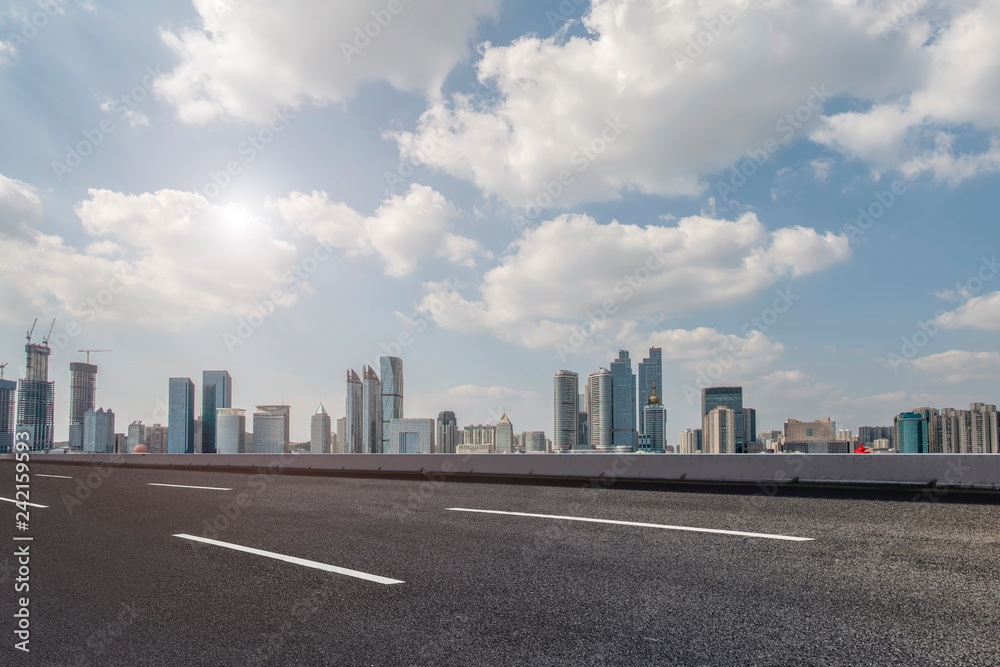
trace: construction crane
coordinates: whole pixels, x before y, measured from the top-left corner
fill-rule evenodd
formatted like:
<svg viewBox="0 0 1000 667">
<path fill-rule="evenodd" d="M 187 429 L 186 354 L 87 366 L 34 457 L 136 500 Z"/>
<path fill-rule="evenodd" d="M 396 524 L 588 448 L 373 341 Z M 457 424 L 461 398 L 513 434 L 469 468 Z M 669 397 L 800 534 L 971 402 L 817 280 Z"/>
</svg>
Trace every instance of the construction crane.
<svg viewBox="0 0 1000 667">
<path fill-rule="evenodd" d="M 28 330 L 27 335 L 27 343 L 30 344 L 31 338 L 36 325 L 38 320 L 36 317 L 32 325 L 30 330 Z"/>
<path fill-rule="evenodd" d="M 111 350 L 82 349 L 77 352 L 83 352 L 87 354 L 87 362 L 85 363 L 90 363 L 89 359 L 90 353 L 110 352 L 114 350 Z"/>
<path fill-rule="evenodd" d="M 52 332 L 54 330 L 54 326 L 56 321 L 54 317 L 51 327 L 48 332 L 43 339 L 43 344 L 44 346 L 48 346 L 48 342 Z"/>
<path fill-rule="evenodd" d="M 6 363 L 0 364 L 0 380 L 4 379 L 3 378 L 3 372 L 5 368 L 9 363 L 10 362 Z"/>
</svg>

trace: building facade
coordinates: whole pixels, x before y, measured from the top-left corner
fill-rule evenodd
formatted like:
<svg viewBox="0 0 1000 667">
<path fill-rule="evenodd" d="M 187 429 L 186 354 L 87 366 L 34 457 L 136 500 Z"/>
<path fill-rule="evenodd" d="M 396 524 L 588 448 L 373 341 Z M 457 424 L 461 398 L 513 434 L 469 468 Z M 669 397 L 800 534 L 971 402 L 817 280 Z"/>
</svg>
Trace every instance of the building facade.
<svg viewBox="0 0 1000 667">
<path fill-rule="evenodd" d="M 362 433 L 364 452 L 374 454 L 382 452 L 382 401 L 381 382 L 373 368 L 367 366 L 363 371 L 362 381 L 363 395 Z"/>
<path fill-rule="evenodd" d="M 452 411 L 443 411 L 439 413 L 436 424 L 435 453 L 440 453 L 451 454 L 455 453 L 458 442 L 458 428 L 456 414 Z"/>
<path fill-rule="evenodd" d="M 220 454 L 243 454 L 248 452 L 246 434 L 246 411 L 242 409 L 226 408 L 218 408 L 216 412 L 216 451 Z"/>
<path fill-rule="evenodd" d="M 218 409 L 227 409 L 232 407 L 232 379 L 228 371 L 203 371 L 202 412 L 202 428 L 200 441 L 202 453 L 217 453 L 217 432 L 216 421 Z"/>
<path fill-rule="evenodd" d="M 736 437 L 742 417 L 734 409 L 719 405 L 711 410 L 704 418 L 703 435 L 703 452 L 709 454 L 729 454 L 738 453 Z"/>
<path fill-rule="evenodd" d="M 515 452 L 514 445 L 514 430 L 511 422 L 505 413 L 503 414 L 496 427 L 496 441 L 495 452 L 499 454 L 509 454 Z"/>
<path fill-rule="evenodd" d="M 84 413 L 95 407 L 97 366 L 89 363 L 74 362 L 70 363 L 70 393 L 68 445 L 70 449 L 81 450 L 83 446 Z"/>
<path fill-rule="evenodd" d="M 656 392 L 656 385 L 654 381 L 643 409 L 643 421 L 645 432 L 642 436 L 644 445 L 640 449 L 654 453 L 664 453 L 666 449 L 666 439 L 665 432 L 667 413 Z"/>
<path fill-rule="evenodd" d="M 253 416 L 253 452 L 263 454 L 288 453 L 290 440 L 290 406 L 284 405 L 258 405 Z"/>
<path fill-rule="evenodd" d="M 173 454 L 191 454 L 195 452 L 195 418 L 194 411 L 195 399 L 194 395 L 195 391 L 194 383 L 188 378 L 169 378 L 168 414 L 168 445 L 167 452 Z"/>
<path fill-rule="evenodd" d="M 310 453 L 318 454 L 327 453 L 332 453 L 332 423 L 329 415 L 321 403 L 316 412 L 311 418 L 310 427 Z"/>
<path fill-rule="evenodd" d="M 680 433 L 678 443 L 678 449 L 680 454 L 692 454 L 701 453 L 703 448 L 702 437 L 703 429 L 686 429 Z"/>
<path fill-rule="evenodd" d="M 27 357 L 26 366 L 26 377 L 18 381 L 18 397 L 16 427 L 17 432 L 28 432 L 30 436 L 30 449 L 36 451 L 51 449 L 54 435 L 54 383 L 48 380 L 48 361 L 51 351 L 47 344 L 29 344 L 25 348 Z"/>
<path fill-rule="evenodd" d="M 384 356 L 380 358 L 381 392 L 381 399 L 382 403 L 381 410 L 383 441 L 380 451 L 386 451 L 387 439 L 385 430 L 392 419 L 404 419 L 403 402 L 403 373 L 402 358 L 390 356 Z"/>
<path fill-rule="evenodd" d="M 663 386 L 662 373 L 662 349 L 657 347 L 650 347 L 649 356 L 643 359 L 637 367 L 638 404 L 641 410 L 649 403 L 649 399 L 653 393 L 653 384 L 660 388 L 661 395 Z M 640 412 L 638 428 L 640 434 L 645 435 L 644 414 Z"/>
<path fill-rule="evenodd" d="M 609 369 L 601 368 L 588 374 L 588 395 L 590 442 L 590 449 L 605 452 L 613 451 L 613 393 L 612 376 Z"/>
<path fill-rule="evenodd" d="M 436 420 L 428 418 L 422 418 L 406 419 L 392 419 L 387 426 L 385 441 L 386 445 L 385 453 L 396 454 L 429 454 L 435 452 L 435 442 Z"/>
<path fill-rule="evenodd" d="M 456 453 L 463 454 L 492 454 L 496 452 L 496 427 L 491 425 L 474 425 L 464 427 L 463 432 L 463 442 L 456 447 Z"/>
<path fill-rule="evenodd" d="M 16 424 L 16 395 L 17 383 L 9 380 L 0 380 L 0 453 L 11 453 L 13 450 L 14 436 Z"/>
<path fill-rule="evenodd" d="M 347 375 L 345 417 L 346 440 L 342 445 L 345 453 L 364 453 L 364 391 L 361 379 L 354 370 L 348 370 Z"/>
<path fill-rule="evenodd" d="M 127 447 L 129 452 L 133 452 L 137 446 L 142 445 L 149 447 L 149 429 L 140 421 L 134 421 L 127 427 Z"/>
<path fill-rule="evenodd" d="M 547 440 L 543 431 L 531 431 L 521 433 L 521 441 L 525 454 L 538 453 L 546 453 L 546 444 Z M 555 447 L 555 442 L 552 446 Z"/>
<path fill-rule="evenodd" d="M 718 406 L 733 410 L 736 414 L 735 419 L 735 453 L 743 453 L 745 441 L 743 431 L 743 388 L 738 386 L 731 387 L 710 387 L 702 390 L 702 414 L 703 418 Z M 709 437 L 707 429 L 705 429 L 704 437 L 706 444 Z"/>
<path fill-rule="evenodd" d="M 554 377 L 554 421 L 553 450 L 557 453 L 568 452 L 579 446 L 579 377 L 577 373 L 566 370 L 559 370 Z"/>
<path fill-rule="evenodd" d="M 636 450 L 637 442 L 636 376 L 632 369 L 632 365 L 628 350 L 619 350 L 619 355 L 611 364 L 610 370 L 612 378 L 612 438 L 614 450 L 621 452 L 631 452 Z"/>
<path fill-rule="evenodd" d="M 115 432 L 115 414 L 110 410 L 106 411 L 102 408 L 96 411 L 92 408 L 84 414 L 83 452 L 92 453 L 111 454 L 116 453 Z"/>
</svg>

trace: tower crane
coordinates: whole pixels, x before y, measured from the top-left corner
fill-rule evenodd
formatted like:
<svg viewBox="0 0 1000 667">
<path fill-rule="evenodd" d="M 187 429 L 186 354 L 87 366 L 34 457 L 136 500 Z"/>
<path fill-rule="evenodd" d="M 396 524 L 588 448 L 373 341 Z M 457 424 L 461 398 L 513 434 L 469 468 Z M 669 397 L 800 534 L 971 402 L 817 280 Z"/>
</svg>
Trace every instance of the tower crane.
<svg viewBox="0 0 1000 667">
<path fill-rule="evenodd" d="M 30 344 L 31 338 L 36 325 L 38 320 L 36 317 L 31 327 L 29 331 L 28 329 L 27 336 L 27 343 Z"/>
<path fill-rule="evenodd" d="M 43 339 L 43 344 L 44 346 L 48 346 L 48 342 L 52 332 L 54 330 L 54 326 L 56 321 L 54 317 L 51 327 L 48 332 Z"/>
</svg>

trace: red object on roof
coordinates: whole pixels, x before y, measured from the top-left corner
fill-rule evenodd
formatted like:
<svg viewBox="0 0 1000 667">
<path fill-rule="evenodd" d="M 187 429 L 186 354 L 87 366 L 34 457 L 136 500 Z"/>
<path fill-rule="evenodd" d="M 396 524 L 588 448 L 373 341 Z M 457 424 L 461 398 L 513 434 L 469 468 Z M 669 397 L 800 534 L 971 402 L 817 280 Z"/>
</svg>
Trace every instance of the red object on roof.
<svg viewBox="0 0 1000 667">
<path fill-rule="evenodd" d="M 863 444 L 859 444 L 859 446 L 855 451 L 854 449 L 854 453 L 860 454 L 864 454 L 871 453 L 871 451 L 867 450 Z"/>
</svg>

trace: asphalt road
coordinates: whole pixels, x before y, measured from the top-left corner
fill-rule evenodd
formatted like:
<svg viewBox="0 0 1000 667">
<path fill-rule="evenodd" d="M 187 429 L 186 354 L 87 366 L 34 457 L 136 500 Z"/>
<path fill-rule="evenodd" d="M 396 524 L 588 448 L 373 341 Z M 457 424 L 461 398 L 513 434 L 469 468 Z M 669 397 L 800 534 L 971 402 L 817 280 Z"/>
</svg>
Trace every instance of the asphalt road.
<svg viewBox="0 0 1000 667">
<path fill-rule="evenodd" d="M 1000 665 L 1000 507 L 993 505 L 694 493 L 160 470 L 112 470 L 105 476 L 88 466 L 32 463 L 31 500 L 48 508 L 31 508 L 29 530 L 15 528 L 15 505 L 0 501 L 0 538 L 9 544 L 0 557 L 1 665 L 816 665 Z M 768 534 L 764 537 L 452 510 L 448 508 L 481 509 Z M 401 581 L 393 585 L 177 536 L 191 535 Z M 17 599 L 29 595 L 30 654 L 14 649 Z M 14 593 L 18 563 L 14 551 L 30 543 L 30 593 Z M 14 498 L 14 463 L 0 462 L 0 497 Z M 154 486 L 150 483 L 227 488 L 231 491 Z"/>
</svg>

